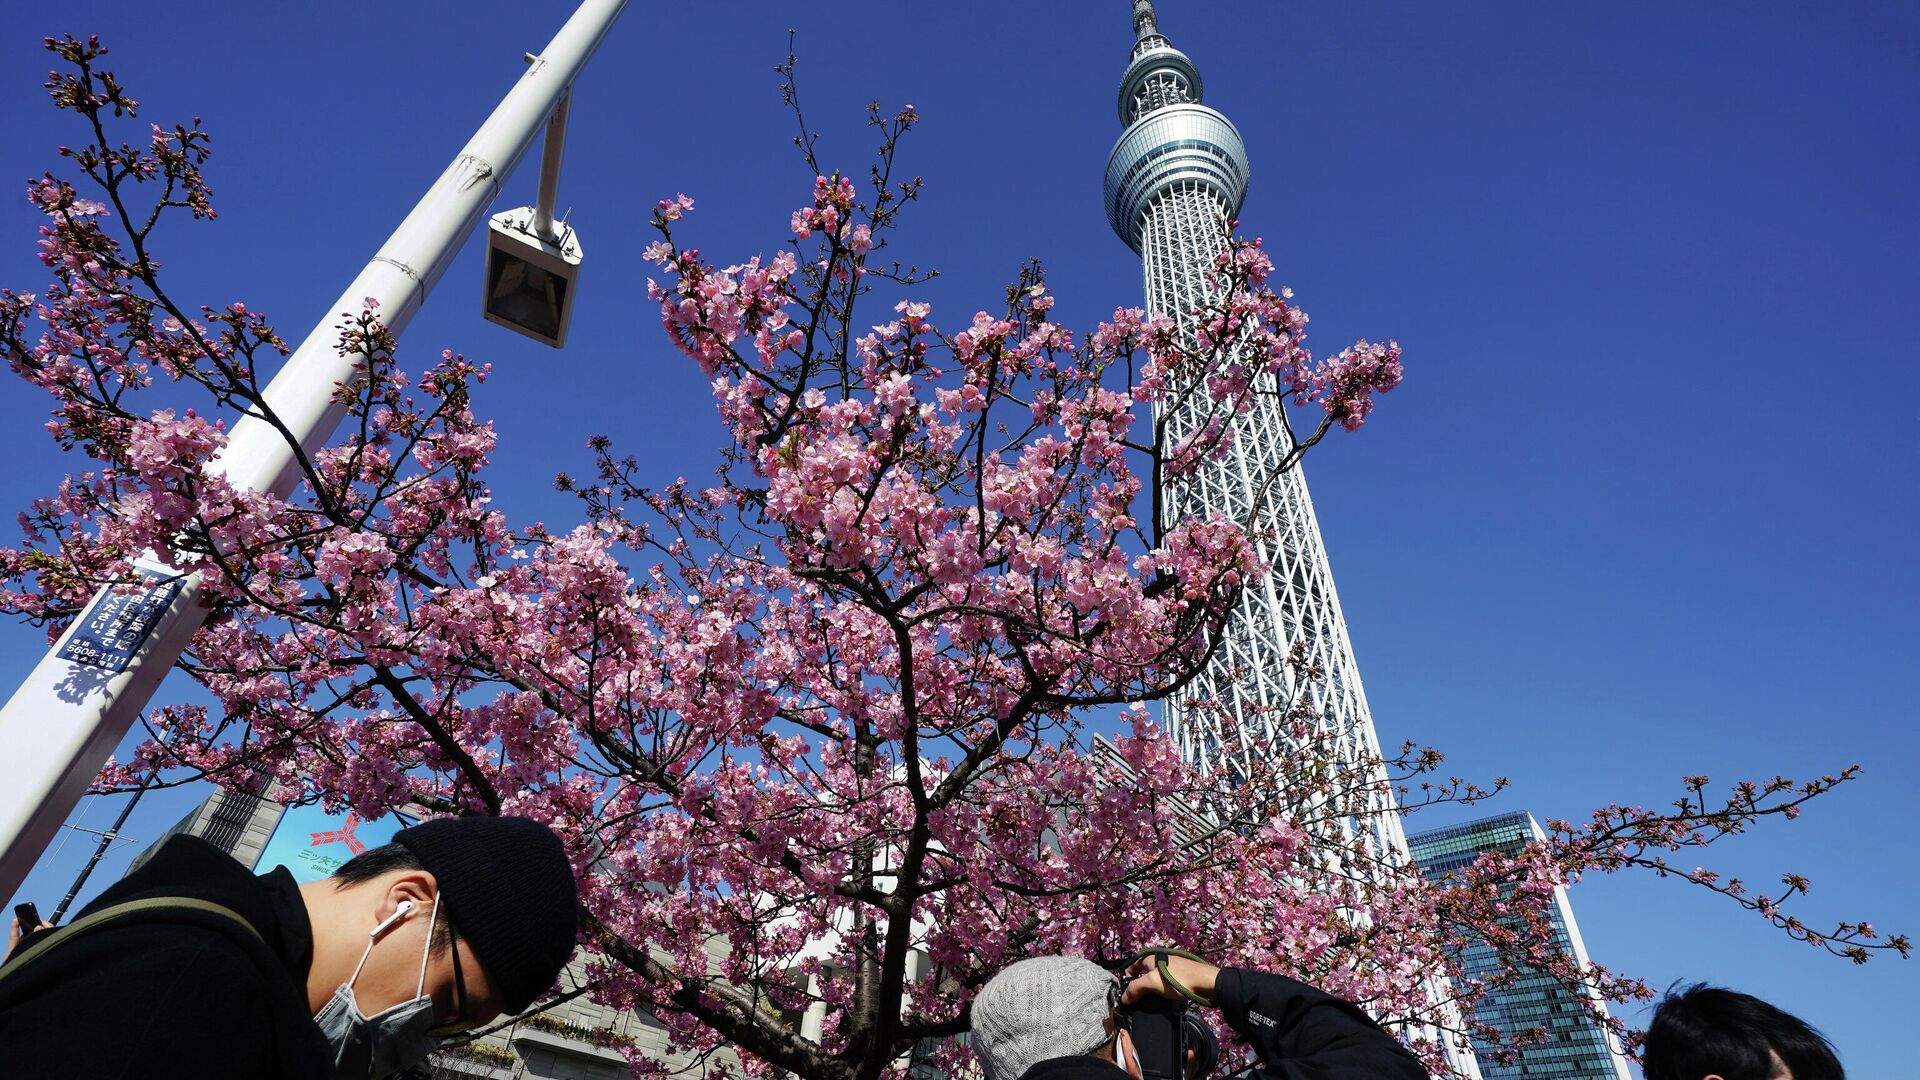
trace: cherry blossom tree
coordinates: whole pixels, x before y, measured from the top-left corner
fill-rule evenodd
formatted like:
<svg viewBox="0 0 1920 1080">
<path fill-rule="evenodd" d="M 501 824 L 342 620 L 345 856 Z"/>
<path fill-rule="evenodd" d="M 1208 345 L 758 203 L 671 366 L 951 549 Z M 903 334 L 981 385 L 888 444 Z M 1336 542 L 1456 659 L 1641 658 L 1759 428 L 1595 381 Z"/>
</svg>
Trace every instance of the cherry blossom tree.
<svg viewBox="0 0 1920 1080">
<path fill-rule="evenodd" d="M 24 538 L 0 552 L 0 607 L 58 632 L 148 550 L 205 580 L 208 616 L 179 665 L 218 705 L 160 704 L 146 719 L 150 740 L 99 776 L 97 790 L 210 780 L 361 813 L 523 814 L 569 838 L 581 877 L 591 993 L 606 1004 L 649 1009 L 688 1051 L 731 1045 L 749 1074 L 783 1069 L 817 1080 L 873 1080 L 920 1053 L 965 1070 L 966 1001 L 1004 963 L 1038 951 L 1075 951 L 1113 964 L 1156 942 L 1304 976 L 1404 1027 L 1431 1061 L 1483 987 L 1457 979 L 1452 1003 L 1427 993 L 1471 937 L 1492 942 L 1514 971 L 1544 970 L 1602 1001 L 1646 997 L 1645 986 L 1556 952 L 1546 909 L 1554 887 L 1587 872 L 1642 868 L 1711 888 L 1798 938 L 1856 959 L 1910 945 L 1857 922 L 1818 932 L 1783 910 L 1803 879 L 1773 897 L 1663 860 L 1796 809 L 1854 774 L 1738 786 L 1719 798 L 1697 777 L 1671 810 L 1609 807 L 1516 856 L 1488 858 L 1443 889 L 1423 883 L 1399 854 L 1341 844 L 1326 823 L 1365 810 L 1368 778 L 1384 767 L 1406 806 L 1481 799 L 1498 790 L 1440 778 L 1438 753 L 1408 746 L 1394 760 L 1327 767 L 1330 733 L 1303 701 L 1288 708 L 1295 739 L 1231 791 L 1182 763 L 1148 709 L 1208 664 L 1241 588 L 1265 572 L 1241 519 L 1164 520 L 1156 499 L 1237 438 L 1235 422 L 1264 394 L 1282 394 L 1304 424 L 1285 469 L 1336 426 L 1355 431 L 1401 375 L 1398 346 L 1363 343 L 1319 359 L 1258 241 L 1235 241 L 1214 267 L 1215 296 L 1190 338 L 1130 307 L 1083 335 L 1058 324 L 1042 267 L 1025 265 L 1001 301 L 944 331 L 914 291 L 929 275 L 885 256 L 922 182 L 897 167 L 914 110 L 869 114 L 880 148 L 862 183 L 825 166 L 803 124 L 800 149 L 813 179 L 777 252 L 722 264 L 686 244 L 693 199 L 661 200 L 646 253 L 664 332 L 709 381 L 725 463 L 709 486 L 661 482 L 602 435 L 587 440 L 592 478 L 558 477 L 581 507 L 572 529 L 517 524 L 492 503 L 486 476 L 496 437 L 476 408 L 488 368 L 450 351 L 408 375 L 374 305 L 339 314 L 339 348 L 364 358 L 343 432 L 300 464 L 303 483 L 285 500 L 234 488 L 209 467 L 235 414 L 270 415 L 260 391 L 284 345 L 266 318 L 241 303 L 190 308 L 164 290 L 151 246 L 163 221 L 215 214 L 201 170 L 211 146 L 197 122 L 119 138 L 139 106 L 101 65 L 102 45 L 61 38 L 49 91 L 86 128 L 86 145 L 61 152 L 78 176 L 31 183 L 51 283 L 38 293 L 0 292 L 0 344 L 14 372 L 51 399 L 50 436 L 89 461 L 21 515 Z M 1183 441 L 1154 418 L 1178 410 L 1205 417 Z"/>
</svg>

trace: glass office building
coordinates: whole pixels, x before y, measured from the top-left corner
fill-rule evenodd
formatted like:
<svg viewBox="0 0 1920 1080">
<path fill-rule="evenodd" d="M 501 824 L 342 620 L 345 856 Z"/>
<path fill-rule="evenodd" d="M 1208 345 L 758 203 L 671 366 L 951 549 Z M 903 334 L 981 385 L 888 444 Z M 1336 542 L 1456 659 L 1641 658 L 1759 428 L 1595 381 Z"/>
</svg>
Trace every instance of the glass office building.
<svg viewBox="0 0 1920 1080">
<path fill-rule="evenodd" d="M 1552 1077 L 1567 1080 L 1630 1080 L 1627 1061 L 1614 1040 L 1573 993 L 1545 973 L 1528 972 L 1511 985 L 1491 991 L 1474 1007 L 1474 1019 L 1509 1034 L 1538 1027 L 1547 1029 L 1547 1040 L 1519 1050 L 1516 1062 L 1502 1066 L 1487 1052 L 1477 1054 L 1485 1080 Z M 1542 831 L 1529 813 L 1515 812 L 1416 834 L 1408 837 L 1412 855 L 1423 876 L 1438 883 L 1451 871 L 1470 866 L 1483 852 L 1516 853 L 1530 841 L 1543 838 Z M 1554 944 L 1585 965 L 1589 961 L 1564 888 L 1556 888 L 1553 900 Z M 1492 946 L 1472 941 L 1464 952 L 1463 965 L 1470 979 L 1490 975 L 1500 967 Z"/>
</svg>

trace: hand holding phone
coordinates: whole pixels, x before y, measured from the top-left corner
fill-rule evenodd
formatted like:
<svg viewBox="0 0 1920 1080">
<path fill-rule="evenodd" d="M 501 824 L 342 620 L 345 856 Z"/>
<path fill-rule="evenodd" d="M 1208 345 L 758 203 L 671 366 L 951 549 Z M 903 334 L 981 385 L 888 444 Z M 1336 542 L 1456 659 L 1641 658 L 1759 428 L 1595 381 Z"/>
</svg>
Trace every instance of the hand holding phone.
<svg viewBox="0 0 1920 1080">
<path fill-rule="evenodd" d="M 27 934 L 46 925 L 39 914 L 36 906 L 29 901 L 15 905 L 15 919 L 10 928 L 8 948 L 8 956 L 12 953 L 22 938 Z"/>
</svg>

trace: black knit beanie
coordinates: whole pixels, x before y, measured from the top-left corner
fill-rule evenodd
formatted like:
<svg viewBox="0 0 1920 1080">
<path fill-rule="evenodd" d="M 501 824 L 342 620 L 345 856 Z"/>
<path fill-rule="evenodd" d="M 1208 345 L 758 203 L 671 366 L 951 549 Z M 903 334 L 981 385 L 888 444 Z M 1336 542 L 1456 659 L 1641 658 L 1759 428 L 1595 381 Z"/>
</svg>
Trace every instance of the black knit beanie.
<svg viewBox="0 0 1920 1080">
<path fill-rule="evenodd" d="M 410 850 L 436 881 L 443 913 L 476 955 L 507 1014 L 518 1014 L 551 987 L 575 948 L 578 928 L 577 886 L 561 840 L 548 827 L 522 817 L 451 817 L 431 820 L 399 831 L 392 839 Z"/>
</svg>

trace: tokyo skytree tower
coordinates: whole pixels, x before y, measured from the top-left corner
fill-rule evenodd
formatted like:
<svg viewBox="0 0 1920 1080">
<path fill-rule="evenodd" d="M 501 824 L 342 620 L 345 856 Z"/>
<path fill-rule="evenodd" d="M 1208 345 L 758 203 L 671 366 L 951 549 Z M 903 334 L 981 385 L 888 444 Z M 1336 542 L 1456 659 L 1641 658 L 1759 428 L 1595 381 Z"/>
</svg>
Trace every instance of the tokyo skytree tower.
<svg viewBox="0 0 1920 1080">
<path fill-rule="evenodd" d="M 1379 758 L 1379 747 L 1305 478 L 1297 465 L 1274 480 L 1252 525 L 1259 552 L 1273 568 L 1263 582 L 1245 591 L 1212 665 L 1167 704 L 1168 727 L 1188 762 L 1241 780 L 1256 771 L 1245 757 L 1288 741 L 1286 710 L 1303 695 L 1312 702 L 1345 765 Z M 1196 66 L 1159 33 L 1152 0 L 1133 0 L 1136 41 L 1118 100 L 1125 128 L 1105 167 L 1105 203 L 1111 225 L 1144 259 L 1148 312 L 1173 319 L 1183 333 L 1192 334 L 1193 312 L 1213 298 L 1208 278 L 1244 200 L 1249 172 L 1241 136 L 1222 114 L 1201 104 L 1202 84 Z M 1241 521 L 1293 444 L 1272 376 L 1264 376 L 1263 390 L 1228 452 L 1162 492 L 1163 525 L 1216 513 Z M 1345 841 L 1364 831 L 1382 855 L 1407 851 L 1399 813 L 1383 769 L 1374 769 L 1366 811 L 1339 822 Z M 1324 679 L 1302 685 L 1287 658 L 1295 642 L 1303 642 Z M 1197 408 L 1165 417 L 1171 446 L 1204 421 L 1205 401 Z M 1222 751 L 1218 723 L 1220 713 L 1233 715 L 1244 735 L 1240 759 Z"/>
<path fill-rule="evenodd" d="M 1273 480 L 1251 525 L 1259 553 L 1272 567 L 1266 579 L 1244 592 L 1211 665 L 1166 704 L 1167 726 L 1186 760 L 1206 771 L 1242 783 L 1257 772 L 1248 756 L 1270 759 L 1290 742 L 1288 708 L 1303 696 L 1311 702 L 1338 765 L 1360 774 L 1362 792 L 1322 820 L 1329 866 L 1346 863 L 1340 848 L 1359 840 L 1380 859 L 1403 865 L 1409 860 L 1398 804 L 1382 766 L 1376 735 L 1305 479 L 1297 465 Z M 1185 336 L 1194 333 L 1193 312 L 1213 297 L 1208 277 L 1229 240 L 1228 222 L 1237 218 L 1248 187 L 1248 158 L 1240 135 L 1222 114 L 1202 104 L 1202 82 L 1195 64 L 1160 34 L 1152 0 L 1133 0 L 1135 44 L 1119 90 L 1119 113 L 1125 128 L 1105 167 L 1105 205 L 1112 228 L 1144 261 L 1148 312 L 1172 319 Z M 1215 513 L 1243 521 L 1267 481 L 1295 444 L 1284 419 L 1285 403 L 1270 375 L 1229 452 L 1162 492 L 1163 525 Z M 1167 446 L 1176 444 L 1205 420 L 1203 404 L 1167 415 Z M 1302 642 L 1322 680 L 1302 680 L 1287 661 L 1294 643 Z M 1242 735 L 1238 757 L 1221 746 L 1222 716 L 1232 716 Z M 1470 1049 L 1449 1053 L 1461 1076 L 1480 1075 Z M 1436 980 L 1429 993 L 1434 1001 L 1450 1000 L 1444 980 Z M 1308 799 L 1302 809 L 1327 811 Z"/>
</svg>

